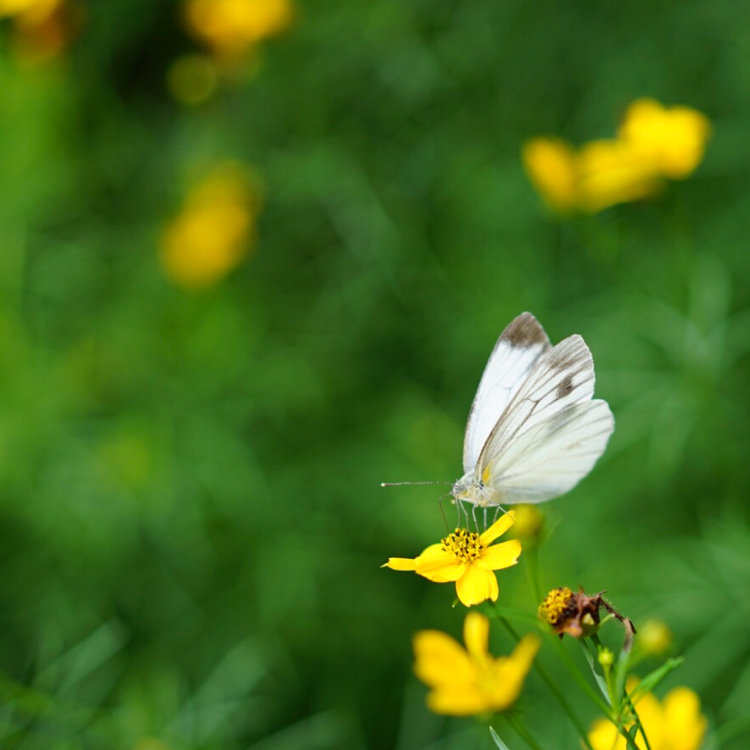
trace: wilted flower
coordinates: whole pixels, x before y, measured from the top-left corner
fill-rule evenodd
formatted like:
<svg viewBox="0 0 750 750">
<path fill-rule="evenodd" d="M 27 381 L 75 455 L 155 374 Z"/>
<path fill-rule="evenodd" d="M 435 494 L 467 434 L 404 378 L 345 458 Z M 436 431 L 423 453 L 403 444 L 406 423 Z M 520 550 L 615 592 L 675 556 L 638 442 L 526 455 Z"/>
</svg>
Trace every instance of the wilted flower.
<svg viewBox="0 0 750 750">
<path fill-rule="evenodd" d="M 260 203 L 259 196 L 240 167 L 232 162 L 218 167 L 190 191 L 180 212 L 167 226 L 161 238 L 161 259 L 167 273 L 178 284 L 188 287 L 199 287 L 209 285 L 221 278 L 238 265 L 247 253 L 255 237 L 255 221 Z"/>
<path fill-rule="evenodd" d="M 489 620 L 478 612 L 469 612 L 464 623 L 464 639 L 466 649 L 446 634 L 435 630 L 420 631 L 414 636 L 415 673 L 431 690 L 427 697 L 428 708 L 437 713 L 463 716 L 506 710 L 516 701 L 541 643 L 536 635 L 525 635 L 509 656 L 495 658 L 488 652 Z"/>
<path fill-rule="evenodd" d="M 621 615 L 603 599 L 601 593 L 591 596 L 586 595 L 581 588 L 576 594 L 569 587 L 560 587 L 550 591 L 538 607 L 538 616 L 553 628 L 560 638 L 565 634 L 578 638 L 591 635 L 598 629 L 600 622 L 599 609 L 603 607 L 624 625 L 626 633 L 624 650 L 630 650 L 635 629 L 630 619 Z"/>
<path fill-rule="evenodd" d="M 429 546 L 416 558 L 391 558 L 382 566 L 401 571 L 412 571 L 434 582 L 455 582 L 458 598 L 466 606 L 472 606 L 488 599 L 497 600 L 499 592 L 495 571 L 515 565 L 522 550 L 520 540 L 511 540 L 495 545 L 491 543 L 513 526 L 513 511 L 505 514 L 481 534 L 458 528 L 438 543 Z"/>
<path fill-rule="evenodd" d="M 678 687 L 669 692 L 661 702 L 651 692 L 635 698 L 635 708 L 649 742 L 651 750 L 698 750 L 707 728 L 707 720 L 700 712 L 700 699 L 690 688 Z M 600 718 L 593 723 L 588 734 L 588 738 L 593 750 L 626 750 L 628 744 L 612 722 L 604 718 Z M 632 693 L 637 685 L 637 680 L 630 678 L 627 684 L 628 693 Z M 627 730 L 632 726 L 633 721 L 626 725 Z"/>
<path fill-rule="evenodd" d="M 208 45 L 217 57 L 227 60 L 235 60 L 243 57 L 261 40 L 284 31 L 291 23 L 294 13 L 290 0 L 186 0 L 184 4 L 184 18 L 189 31 Z"/>
</svg>

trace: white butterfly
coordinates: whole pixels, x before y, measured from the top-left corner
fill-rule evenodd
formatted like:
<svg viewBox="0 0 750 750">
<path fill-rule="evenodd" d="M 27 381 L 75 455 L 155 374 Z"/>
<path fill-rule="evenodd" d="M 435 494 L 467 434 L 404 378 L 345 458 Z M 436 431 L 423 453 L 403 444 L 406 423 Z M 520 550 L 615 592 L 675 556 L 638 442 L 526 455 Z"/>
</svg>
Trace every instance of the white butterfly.
<svg viewBox="0 0 750 750">
<path fill-rule="evenodd" d="M 488 360 L 468 417 L 463 456 L 464 476 L 453 485 L 452 494 L 457 501 L 466 501 L 478 507 L 541 502 L 569 491 L 589 472 L 604 450 L 614 427 L 614 418 L 605 400 L 592 399 L 595 379 L 592 354 L 580 335 L 572 335 L 553 347 L 543 328 L 532 314 L 524 312 L 512 321 L 501 334 Z"/>
</svg>

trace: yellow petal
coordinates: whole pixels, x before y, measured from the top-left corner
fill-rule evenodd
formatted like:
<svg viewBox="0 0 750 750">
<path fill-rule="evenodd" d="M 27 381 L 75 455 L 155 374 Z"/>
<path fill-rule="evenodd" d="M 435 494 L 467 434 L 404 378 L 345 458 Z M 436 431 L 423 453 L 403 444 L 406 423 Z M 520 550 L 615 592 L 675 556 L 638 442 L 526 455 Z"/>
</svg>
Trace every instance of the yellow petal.
<svg viewBox="0 0 750 750">
<path fill-rule="evenodd" d="M 597 140 L 584 144 L 579 152 L 580 168 L 580 195 L 581 207 L 588 211 L 595 212 L 619 203 L 632 201 L 653 195 L 660 186 L 658 163 L 654 155 L 624 140 Z"/>
<path fill-rule="evenodd" d="M 427 698 L 427 704 L 431 711 L 441 714 L 457 716 L 469 716 L 488 712 L 492 707 L 488 700 L 487 695 L 476 685 L 468 685 L 454 686 L 444 686 L 430 693 Z"/>
<path fill-rule="evenodd" d="M 594 721 L 588 733 L 588 738 L 593 750 L 626 750 L 627 745 L 625 740 L 618 731 L 614 723 L 604 718 L 599 718 Z"/>
<path fill-rule="evenodd" d="M 464 640 L 469 654 L 473 659 L 479 663 L 485 663 L 488 659 L 489 630 L 490 626 L 488 618 L 477 612 L 471 612 L 466 615 L 464 626 Z"/>
<path fill-rule="evenodd" d="M 576 155 L 571 145 L 557 138 L 538 137 L 526 142 L 522 149 L 522 160 L 529 178 L 548 205 L 552 208 L 563 211 L 573 208 L 576 202 L 577 182 L 577 164 Z"/>
<path fill-rule="evenodd" d="M 693 691 L 686 687 L 679 687 L 672 690 L 663 701 L 665 732 L 669 736 L 673 750 L 697 750 L 700 746 L 707 727 L 707 720 L 700 712 L 700 702 L 698 697 Z"/>
<path fill-rule="evenodd" d="M 444 550 L 440 544 L 434 544 L 427 548 L 415 561 L 416 565 L 415 569 L 418 574 L 434 582 L 450 582 L 458 580 L 464 573 L 467 564 L 460 561 L 451 553 Z"/>
<path fill-rule="evenodd" d="M 414 670 L 417 677 L 430 687 L 446 685 L 454 685 L 463 686 L 471 683 L 474 678 L 474 668 L 467 653 L 454 639 L 439 631 L 431 630 L 417 632 L 413 640 L 413 646 L 415 658 Z"/>
<path fill-rule="evenodd" d="M 386 563 L 380 567 L 387 567 L 394 570 L 401 571 L 414 571 L 416 567 L 416 560 L 408 558 L 402 558 L 390 557 Z"/>
<path fill-rule="evenodd" d="M 497 659 L 495 666 L 495 676 L 492 701 L 495 710 L 504 710 L 516 701 L 521 691 L 523 684 L 541 644 L 539 637 L 530 633 L 522 638 L 509 656 Z"/>
<path fill-rule="evenodd" d="M 496 539 L 506 532 L 513 524 L 515 520 L 515 511 L 509 511 L 502 516 L 480 535 L 480 541 L 483 546 L 488 546 Z"/>
<path fill-rule="evenodd" d="M 522 550 L 522 546 L 519 540 L 515 539 L 488 547 L 482 551 L 480 557 L 476 560 L 475 564 L 486 570 L 497 570 L 506 568 L 515 565 Z"/>
<path fill-rule="evenodd" d="M 488 599 L 495 601 L 499 595 L 497 581 L 494 573 L 483 569 L 475 565 L 468 565 L 464 574 L 456 583 L 456 589 L 459 600 L 466 606 L 471 606 L 482 602 Z"/>
</svg>

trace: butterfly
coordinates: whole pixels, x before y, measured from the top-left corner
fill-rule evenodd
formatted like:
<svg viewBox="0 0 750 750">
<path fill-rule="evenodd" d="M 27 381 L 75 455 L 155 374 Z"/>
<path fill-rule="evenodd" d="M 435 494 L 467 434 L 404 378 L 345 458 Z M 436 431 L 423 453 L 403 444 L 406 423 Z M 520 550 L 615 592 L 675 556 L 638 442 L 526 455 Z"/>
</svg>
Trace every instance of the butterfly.
<svg viewBox="0 0 750 750">
<path fill-rule="evenodd" d="M 595 376 L 592 354 L 580 335 L 572 335 L 553 346 L 543 328 L 532 314 L 524 312 L 513 320 L 502 332 L 488 360 L 468 417 L 463 454 L 464 475 L 453 484 L 451 493 L 456 501 L 465 501 L 480 508 L 519 503 L 538 503 L 568 492 L 589 472 L 604 450 L 614 427 L 614 418 L 606 401 L 593 398 Z"/>
</svg>

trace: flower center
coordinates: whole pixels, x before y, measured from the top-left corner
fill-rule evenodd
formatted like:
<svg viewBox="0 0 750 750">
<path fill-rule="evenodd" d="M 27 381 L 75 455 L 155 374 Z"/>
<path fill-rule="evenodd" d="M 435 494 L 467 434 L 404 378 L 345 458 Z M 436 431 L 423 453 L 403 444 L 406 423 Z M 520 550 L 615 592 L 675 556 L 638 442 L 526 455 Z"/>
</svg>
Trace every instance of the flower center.
<svg viewBox="0 0 750 750">
<path fill-rule="evenodd" d="M 551 590 L 539 606 L 538 614 L 540 618 L 552 625 L 556 625 L 563 619 L 572 615 L 569 605 L 572 603 L 574 596 L 571 590 L 566 587 Z"/>
<path fill-rule="evenodd" d="M 480 557 L 484 547 L 481 542 L 479 534 L 464 528 L 457 528 L 450 534 L 441 540 L 442 549 L 451 553 L 459 560 L 463 562 L 470 562 Z"/>
</svg>

